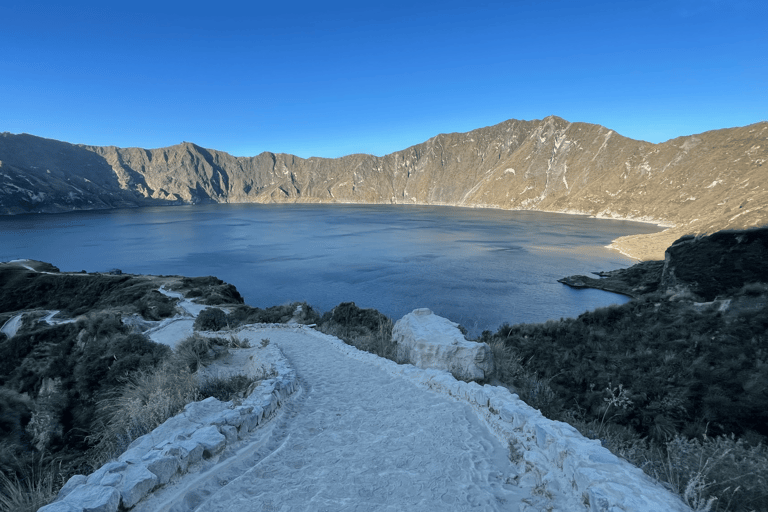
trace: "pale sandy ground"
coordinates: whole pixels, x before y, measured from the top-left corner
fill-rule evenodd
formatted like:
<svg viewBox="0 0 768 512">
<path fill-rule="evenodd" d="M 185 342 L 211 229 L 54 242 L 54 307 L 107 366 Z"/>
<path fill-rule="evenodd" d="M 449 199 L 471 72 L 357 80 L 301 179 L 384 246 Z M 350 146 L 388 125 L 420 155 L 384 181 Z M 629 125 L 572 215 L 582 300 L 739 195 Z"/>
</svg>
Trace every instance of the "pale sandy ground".
<svg viewBox="0 0 768 512">
<path fill-rule="evenodd" d="M 164 320 L 157 326 L 145 332 L 154 342 L 165 344 L 173 348 L 176 344 L 192 335 L 194 331 L 193 328 L 196 316 L 203 310 L 210 306 L 201 305 L 197 304 L 192 300 L 185 299 L 182 293 L 170 291 L 162 287 L 158 290 L 168 297 L 180 299 L 177 306 L 186 313 L 183 315 L 178 315 L 172 318 Z"/>
<path fill-rule="evenodd" d="M 615 239 L 607 248 L 616 250 L 628 257 L 641 261 L 656 260 L 664 260 L 666 249 L 676 240 L 685 234 L 683 230 L 669 229 L 659 233 L 626 236 Z"/>
</svg>

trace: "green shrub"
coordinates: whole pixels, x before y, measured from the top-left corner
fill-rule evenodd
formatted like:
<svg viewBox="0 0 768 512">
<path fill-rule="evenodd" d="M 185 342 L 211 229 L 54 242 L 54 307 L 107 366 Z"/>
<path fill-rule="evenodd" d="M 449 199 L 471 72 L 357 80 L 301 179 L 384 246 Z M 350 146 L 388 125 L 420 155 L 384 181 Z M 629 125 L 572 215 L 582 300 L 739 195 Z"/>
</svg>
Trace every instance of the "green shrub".
<svg viewBox="0 0 768 512">
<path fill-rule="evenodd" d="M 177 344 L 174 351 L 174 359 L 183 367 L 191 372 L 195 372 L 199 368 L 213 359 L 212 347 L 214 343 L 212 339 L 198 334 L 194 334 Z"/>
<path fill-rule="evenodd" d="M 194 330 L 201 331 L 218 331 L 229 327 L 227 315 L 224 311 L 218 308 L 206 308 L 199 313 L 194 323 Z"/>
<path fill-rule="evenodd" d="M 330 311 L 323 315 L 318 328 L 321 332 L 332 335 L 357 348 L 397 362 L 397 346 L 392 340 L 392 333 L 393 323 L 389 318 L 374 309 L 359 309 L 353 302 L 340 304 Z"/>
<path fill-rule="evenodd" d="M 212 276 L 204 277 L 184 277 L 181 282 L 179 289 L 186 290 L 185 295 L 190 298 L 195 297 L 206 297 L 201 303 L 208 305 L 241 304 L 244 302 L 242 297 L 234 286 Z"/>
<path fill-rule="evenodd" d="M 0 439 L 16 443 L 22 443 L 24 436 L 25 428 L 31 418 L 33 405 L 28 396 L 22 395 L 11 389 L 0 387 Z"/>
<path fill-rule="evenodd" d="M 234 328 L 241 325 L 260 323 L 285 323 L 294 318 L 294 312 L 301 306 L 301 313 L 298 315 L 297 322 L 305 325 L 316 324 L 320 322 L 320 316 L 311 306 L 304 302 L 296 302 L 286 305 L 274 306 L 264 309 L 251 307 L 246 305 L 238 306 L 232 310 L 228 316 L 230 328 Z"/>
</svg>

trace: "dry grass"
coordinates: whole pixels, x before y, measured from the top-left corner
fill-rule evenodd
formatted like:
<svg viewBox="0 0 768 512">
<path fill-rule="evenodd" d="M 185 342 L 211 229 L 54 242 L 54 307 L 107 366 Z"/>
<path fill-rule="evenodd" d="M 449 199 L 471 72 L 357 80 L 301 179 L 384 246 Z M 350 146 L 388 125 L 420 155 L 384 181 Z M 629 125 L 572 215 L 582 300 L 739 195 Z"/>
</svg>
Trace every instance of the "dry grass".
<svg viewBox="0 0 768 512">
<path fill-rule="evenodd" d="M 599 440 L 604 447 L 638 467 L 669 490 L 678 495 L 696 512 L 737 512 L 768 511 L 768 450 L 764 444 L 750 446 L 742 440 L 737 440 L 733 435 L 714 438 L 705 436 L 700 439 L 688 439 L 679 435 L 662 444 L 652 439 L 640 438 L 631 428 L 613 423 L 604 424 L 598 420 L 584 421 L 581 416 L 570 411 L 562 419 L 576 428 L 586 437 Z"/>
<path fill-rule="evenodd" d="M 36 467 L 28 468 L 27 472 L 20 477 L 14 474 L 11 478 L 4 472 L 0 472 L 0 512 L 34 512 L 54 500 L 60 488 L 64 483 L 61 477 L 61 468 L 52 462 L 47 465 L 40 463 Z"/>
<path fill-rule="evenodd" d="M 646 472 L 683 497 L 684 501 L 696 511 L 731 511 L 768 510 L 768 450 L 762 443 L 752 447 L 732 436 L 709 437 L 705 435 L 700 439 L 687 439 L 678 435 L 668 442 L 663 450 L 655 448 L 650 451 L 648 460 L 639 464 Z"/>
<path fill-rule="evenodd" d="M 385 323 L 383 322 L 379 324 L 379 329 L 375 331 L 371 331 L 367 329 L 355 328 L 351 328 L 338 324 L 327 323 L 322 325 L 320 329 L 323 333 L 334 336 L 359 349 L 379 356 L 397 362 L 397 345 L 392 341 L 391 332 L 392 326 L 391 322 Z"/>
<path fill-rule="evenodd" d="M 239 375 L 223 377 L 201 383 L 196 371 L 226 351 L 225 347 L 248 348 L 249 342 L 232 336 L 228 339 L 210 338 L 194 334 L 177 345 L 172 358 L 151 371 L 139 371 L 129 377 L 119 392 L 101 399 L 98 403 L 94 432 L 87 440 L 95 446 L 90 453 L 90 465 L 96 468 L 123 452 L 133 440 L 151 431 L 168 419 L 182 411 L 187 404 L 211 396 L 226 401 L 251 388 L 260 378 L 249 378 Z M 268 378 L 265 371 L 262 378 Z"/>
<path fill-rule="evenodd" d="M 153 371 L 140 371 L 130 377 L 119 394 L 107 397 L 99 401 L 95 431 L 88 440 L 95 445 L 92 451 L 92 466 L 97 467 L 119 454 L 135 439 L 151 431 L 169 418 L 182 411 L 185 405 L 198 399 L 199 393 L 196 377 L 187 367 L 174 362 L 168 362 Z"/>
</svg>

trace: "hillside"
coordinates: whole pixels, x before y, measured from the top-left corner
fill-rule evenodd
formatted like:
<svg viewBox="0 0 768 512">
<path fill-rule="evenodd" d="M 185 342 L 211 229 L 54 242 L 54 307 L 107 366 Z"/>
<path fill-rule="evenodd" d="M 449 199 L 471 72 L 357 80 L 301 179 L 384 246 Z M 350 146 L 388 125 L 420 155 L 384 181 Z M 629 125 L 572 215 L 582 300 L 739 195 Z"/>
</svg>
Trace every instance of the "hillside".
<svg viewBox="0 0 768 512">
<path fill-rule="evenodd" d="M 665 261 L 644 262 L 630 268 L 600 273 L 602 280 L 572 275 L 568 284 L 609 289 L 636 297 L 630 303 L 586 312 L 578 317 L 539 324 L 502 325 L 496 333 L 485 331 L 480 339 L 492 347 L 495 369 L 489 383 L 506 387 L 550 419 L 564 421 L 685 497 L 686 502 L 717 499 L 715 510 L 766 510 L 766 422 L 768 377 L 764 346 L 768 323 L 768 275 L 763 264 L 768 253 L 768 228 L 721 232 L 705 237 L 682 237 L 667 249 Z M 321 316 L 304 303 L 259 310 L 244 305 L 237 289 L 217 279 L 111 274 L 64 273 L 49 264 L 27 260 L 0 264 L 0 446 L 4 471 L 22 474 L 35 460 L 62 461 L 61 474 L 92 470 L 93 458 L 102 453 L 93 441 L 103 429 L 97 413 L 101 398 L 116 393 L 126 376 L 158 368 L 170 360 L 169 350 L 150 341 L 161 330 L 173 327 L 168 318 L 187 310 L 178 297 L 194 297 L 198 304 L 222 305 L 199 314 L 193 329 L 220 331 L 223 342 L 240 325 L 292 321 L 301 311 L 302 321 L 363 350 L 396 359 L 391 321 L 374 310 L 362 310 L 347 302 Z M 216 349 L 205 345 L 189 359 L 198 366 L 202 357 L 216 357 Z M 689 497 L 689 483 L 696 498 Z"/>
<path fill-rule="evenodd" d="M 82 146 L 26 135 L 0 134 L 0 214 L 11 214 L 213 202 L 228 203 L 290 203 L 294 202 L 428 204 L 550 211 L 657 222 L 672 227 L 660 233 L 618 238 L 613 247 L 639 259 L 660 259 L 667 245 L 684 234 L 710 233 L 723 229 L 741 229 L 768 224 L 768 176 L 762 167 L 768 160 L 768 122 L 681 137 L 659 144 L 629 139 L 597 124 L 572 123 L 552 115 L 544 120 L 526 121 L 512 120 L 466 133 L 441 134 L 421 144 L 381 157 L 359 154 L 334 159 L 314 158 L 304 159 L 286 154 L 263 153 L 253 157 L 236 157 L 189 143 L 158 149 Z"/>
</svg>

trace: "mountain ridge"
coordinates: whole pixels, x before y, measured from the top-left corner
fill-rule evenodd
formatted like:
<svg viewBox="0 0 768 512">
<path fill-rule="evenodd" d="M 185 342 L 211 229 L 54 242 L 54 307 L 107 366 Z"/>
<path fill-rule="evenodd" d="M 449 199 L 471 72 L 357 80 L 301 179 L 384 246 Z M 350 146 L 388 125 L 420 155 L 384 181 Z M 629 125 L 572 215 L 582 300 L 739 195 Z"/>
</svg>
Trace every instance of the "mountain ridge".
<svg viewBox="0 0 768 512">
<path fill-rule="evenodd" d="M 384 156 L 353 154 L 334 159 L 265 152 L 251 157 L 237 157 L 188 142 L 164 148 L 150 149 L 78 145 L 27 135 L 0 134 L 0 214 L 42 213 L 138 206 L 210 203 L 291 203 L 302 202 L 442 205 L 556 212 L 652 222 L 669 227 L 660 233 L 617 238 L 611 246 L 636 259 L 660 259 L 669 243 L 686 234 L 710 233 L 723 229 L 742 229 L 768 224 L 768 176 L 761 170 L 768 159 L 768 122 L 680 137 L 658 144 L 630 139 L 600 125 L 567 121 L 554 115 L 541 120 L 512 120 L 462 133 L 439 134 L 424 142 Z"/>
</svg>

